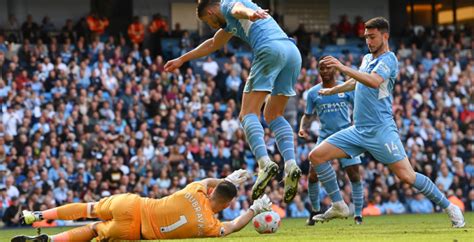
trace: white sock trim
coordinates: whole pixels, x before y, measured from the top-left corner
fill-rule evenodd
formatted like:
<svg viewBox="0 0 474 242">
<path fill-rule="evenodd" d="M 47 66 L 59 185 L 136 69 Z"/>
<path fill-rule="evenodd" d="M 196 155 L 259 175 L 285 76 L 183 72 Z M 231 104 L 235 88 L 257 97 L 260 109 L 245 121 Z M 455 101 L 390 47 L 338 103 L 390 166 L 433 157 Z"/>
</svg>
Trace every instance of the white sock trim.
<svg viewBox="0 0 474 242">
<path fill-rule="evenodd" d="M 89 218 L 94 218 L 91 213 L 92 213 L 92 207 L 93 207 L 95 203 L 87 203 L 87 210 L 86 217 Z"/>
</svg>

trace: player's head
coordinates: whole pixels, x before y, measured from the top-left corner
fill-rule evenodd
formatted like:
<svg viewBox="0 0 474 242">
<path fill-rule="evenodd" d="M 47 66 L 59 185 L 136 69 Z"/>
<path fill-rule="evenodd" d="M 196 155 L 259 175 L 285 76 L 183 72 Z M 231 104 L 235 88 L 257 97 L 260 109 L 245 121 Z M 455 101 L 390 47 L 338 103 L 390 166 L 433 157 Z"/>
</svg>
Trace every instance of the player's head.
<svg viewBox="0 0 474 242">
<path fill-rule="evenodd" d="M 220 0 L 200 0 L 198 1 L 197 10 L 197 15 L 199 19 L 207 24 L 212 28 L 217 29 L 222 28 L 226 26 L 226 23 L 224 18 L 220 10 Z"/>
<path fill-rule="evenodd" d="M 212 210 L 217 213 L 221 211 L 230 205 L 231 201 L 237 196 L 237 190 L 234 184 L 230 182 L 226 181 L 220 182 L 211 194 L 211 199 L 210 197 Z"/>
<path fill-rule="evenodd" d="M 334 80 L 335 72 L 335 68 L 333 67 L 327 67 L 322 61 L 323 58 L 327 56 L 322 56 L 319 60 L 319 64 L 318 69 L 319 67 L 319 73 L 321 77 L 323 82 L 330 82 Z"/>
<path fill-rule="evenodd" d="M 366 43 L 371 53 L 375 54 L 383 50 L 388 45 L 388 41 L 390 28 L 388 20 L 382 17 L 376 17 L 369 20 L 365 23 L 365 31 L 364 36 L 365 34 Z"/>
</svg>

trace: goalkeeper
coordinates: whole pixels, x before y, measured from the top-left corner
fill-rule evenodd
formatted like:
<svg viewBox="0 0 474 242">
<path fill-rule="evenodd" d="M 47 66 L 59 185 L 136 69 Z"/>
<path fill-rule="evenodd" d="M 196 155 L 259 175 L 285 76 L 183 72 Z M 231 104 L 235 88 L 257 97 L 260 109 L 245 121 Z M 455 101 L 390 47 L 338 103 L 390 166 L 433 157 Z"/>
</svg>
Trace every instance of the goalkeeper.
<svg viewBox="0 0 474 242">
<path fill-rule="evenodd" d="M 96 222 L 61 233 L 53 236 L 49 236 L 44 234 L 32 237 L 26 236 L 17 236 L 11 240 L 16 242 L 25 241 L 55 242 L 60 241 L 89 241 L 95 238 L 99 241 L 118 240 L 163 239 L 170 239 L 225 236 L 238 231 L 247 225 L 254 215 L 270 209 L 271 203 L 268 197 L 264 196 L 254 202 L 248 211 L 232 221 L 228 222 L 220 222 L 215 215 L 227 207 L 237 195 L 237 187 L 244 183 L 250 175 L 244 170 L 237 170 L 224 179 L 218 179 L 208 178 L 201 181 L 191 183 L 183 189 L 167 197 L 160 199 L 143 198 L 133 194 L 120 194 L 104 198 L 95 203 L 75 203 L 39 212 L 22 211 L 22 221 L 27 224 L 46 219 L 75 220 L 81 218 L 98 218 L 103 221 Z"/>
</svg>

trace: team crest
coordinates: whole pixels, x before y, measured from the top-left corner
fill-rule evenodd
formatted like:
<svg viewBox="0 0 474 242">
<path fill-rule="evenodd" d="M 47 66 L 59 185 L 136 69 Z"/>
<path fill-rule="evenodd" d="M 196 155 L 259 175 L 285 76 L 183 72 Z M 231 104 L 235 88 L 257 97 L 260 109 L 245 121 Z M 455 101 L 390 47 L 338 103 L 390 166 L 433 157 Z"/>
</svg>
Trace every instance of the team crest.
<svg viewBox="0 0 474 242">
<path fill-rule="evenodd" d="M 345 94 L 344 96 L 344 93 L 338 93 L 338 97 L 340 98 L 344 98 Z"/>
</svg>

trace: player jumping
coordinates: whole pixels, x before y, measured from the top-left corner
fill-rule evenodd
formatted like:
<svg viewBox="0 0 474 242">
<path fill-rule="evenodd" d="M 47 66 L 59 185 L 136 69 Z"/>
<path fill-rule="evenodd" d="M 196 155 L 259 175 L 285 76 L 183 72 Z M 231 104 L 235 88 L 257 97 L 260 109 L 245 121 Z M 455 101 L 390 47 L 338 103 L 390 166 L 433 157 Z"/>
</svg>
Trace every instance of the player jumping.
<svg viewBox="0 0 474 242">
<path fill-rule="evenodd" d="M 308 137 L 307 131 L 311 124 L 311 120 L 317 115 L 321 123 L 320 134 L 316 143 L 319 144 L 331 135 L 341 130 L 351 126 L 350 109 L 353 105 L 354 91 L 330 95 L 319 95 L 319 91 L 324 88 L 330 88 L 343 83 L 335 81 L 335 68 L 328 68 L 323 64 L 319 64 L 319 72 L 323 82 L 311 88 L 308 92 L 305 113 L 301 120 L 300 129 L 298 133 L 299 137 Z M 361 182 L 359 171 L 359 165 L 361 162 L 359 157 L 349 159 L 340 159 L 341 166 L 345 169 L 351 182 L 352 192 L 352 198 L 354 205 L 354 220 L 356 224 L 362 224 L 363 194 L 363 185 Z M 308 181 L 308 191 L 312 207 L 312 211 L 307 223 L 309 225 L 314 225 L 315 221 L 312 217 L 320 212 L 319 183 L 315 170 L 310 166 Z"/>
<path fill-rule="evenodd" d="M 354 104 L 354 125 L 336 133 L 328 138 L 320 144 L 310 153 L 309 158 L 321 182 L 330 196 L 333 203 L 330 209 L 323 214 L 314 216 L 315 220 L 324 221 L 340 217 L 347 217 L 349 213 L 349 208 L 342 199 L 333 169 L 327 161 L 338 158 L 355 157 L 366 151 L 379 161 L 387 165 L 394 174 L 402 181 L 411 185 L 446 211 L 452 222 L 454 228 L 464 227 L 465 223 L 463 215 L 459 207 L 449 202 L 444 195 L 430 179 L 423 175 L 414 171 L 408 159 L 401 141 L 392 113 L 392 92 L 398 72 L 398 61 L 394 53 L 389 50 L 389 23 L 385 18 L 377 17 L 365 22 L 365 38 L 370 54 L 365 55 L 358 71 L 343 65 L 334 57 L 325 57 L 321 62 L 328 67 L 333 67 L 342 73 L 351 78 L 344 83 L 331 88 L 321 90 L 319 94 L 328 95 L 355 90 Z"/>
<path fill-rule="evenodd" d="M 118 240 L 163 239 L 171 239 L 205 237 L 215 237 L 224 236 L 240 230 L 257 214 L 263 211 L 270 210 L 271 203 L 268 197 L 264 196 L 254 202 L 250 209 L 232 221 L 222 223 L 214 216 L 227 207 L 237 194 L 236 186 L 241 186 L 246 180 L 249 174 L 244 170 L 237 170 L 223 180 L 210 178 L 191 183 L 183 189 L 167 197 L 160 199 L 143 198 L 133 194 L 120 194 L 105 198 L 96 203 L 75 203 L 39 212 L 23 211 L 22 222 L 28 224 L 47 219 L 74 220 L 82 218 L 97 218 L 103 221 L 93 223 L 52 236 L 43 234 L 38 236 L 18 236 L 12 239 L 12 242 L 23 242 L 27 241 L 44 242 L 71 241 L 89 241 L 95 238 L 99 241 Z"/>
<path fill-rule="evenodd" d="M 301 56 L 295 44 L 283 31 L 272 17 L 250 0 L 201 0 L 198 4 L 197 11 L 198 17 L 212 28 L 218 29 L 213 38 L 207 40 L 191 51 L 176 59 L 169 61 L 165 66 L 165 71 L 171 71 L 182 66 L 185 62 L 206 56 L 220 49 L 235 35 L 248 43 L 253 49 L 254 59 L 250 74 L 245 86 L 239 118 L 252 151 L 256 158 L 259 168 L 258 177 L 252 189 L 252 199 L 256 199 L 262 195 L 267 184 L 278 172 L 278 165 L 269 159 L 264 139 L 264 130 L 260 122 L 260 112 L 268 94 L 272 94 L 265 105 L 264 118 L 275 135 L 278 148 L 285 161 L 285 188 L 284 201 L 288 203 L 296 196 L 298 182 L 301 175 L 301 171 L 295 162 L 294 135 L 292 127 L 282 116 L 290 96 L 296 95 L 294 87 L 301 68 Z"/>
</svg>

